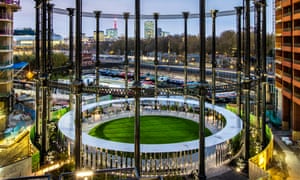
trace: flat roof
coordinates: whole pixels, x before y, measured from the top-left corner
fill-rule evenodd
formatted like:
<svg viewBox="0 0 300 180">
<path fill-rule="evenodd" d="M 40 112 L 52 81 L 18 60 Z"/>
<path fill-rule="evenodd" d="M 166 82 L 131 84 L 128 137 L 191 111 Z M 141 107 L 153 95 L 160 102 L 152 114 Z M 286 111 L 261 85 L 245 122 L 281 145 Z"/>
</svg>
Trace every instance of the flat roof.
<svg viewBox="0 0 300 180">
<path fill-rule="evenodd" d="M 206 108 L 213 109 L 224 116 L 226 120 L 226 124 L 224 128 L 212 135 L 205 138 L 205 147 L 207 148 L 212 147 L 227 141 L 239 134 L 243 127 L 241 119 L 237 115 L 230 111 L 222 107 L 218 106 L 214 106 L 208 103 L 204 103 Z M 194 150 L 199 148 L 199 140 L 194 140 L 192 141 L 185 142 L 166 144 L 141 144 L 141 152 L 146 153 L 155 153 L 176 152 Z M 89 146 L 106 149 L 119 151 L 126 152 L 134 152 L 134 144 L 125 143 L 109 141 L 104 139 L 98 138 L 91 136 L 84 132 L 82 134 L 82 143 Z M 74 111 L 70 111 L 63 116 L 58 122 L 58 126 L 61 132 L 70 139 L 75 140 L 75 126 L 73 118 Z M 144 101 L 155 101 L 153 100 L 163 101 L 178 102 L 182 103 L 186 102 L 188 104 L 198 106 L 198 101 L 194 100 L 186 100 L 185 102 L 183 98 L 168 98 L 161 97 L 157 98 L 141 98 L 141 102 Z M 115 100 L 105 101 L 89 104 L 83 106 L 82 111 L 96 107 L 113 103 L 118 103 L 133 102 L 135 98 L 131 98 L 127 99 L 121 99 Z M 155 112 L 160 113 L 165 115 L 169 112 L 165 111 L 157 111 Z M 119 118 L 123 115 L 119 114 L 121 115 L 116 115 L 113 119 Z M 177 116 L 173 112 L 169 111 L 171 115 Z M 143 110 L 140 115 L 144 115 L 144 111 Z M 153 113 L 156 111 L 151 111 Z"/>
</svg>

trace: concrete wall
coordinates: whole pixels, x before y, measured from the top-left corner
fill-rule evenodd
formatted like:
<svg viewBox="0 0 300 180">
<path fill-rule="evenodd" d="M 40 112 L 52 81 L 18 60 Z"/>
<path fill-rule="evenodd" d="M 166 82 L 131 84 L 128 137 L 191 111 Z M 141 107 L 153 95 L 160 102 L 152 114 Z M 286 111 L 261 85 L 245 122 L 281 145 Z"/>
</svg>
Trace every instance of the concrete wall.
<svg viewBox="0 0 300 180">
<path fill-rule="evenodd" d="M 30 150 L 29 131 L 24 131 L 19 134 L 19 135 L 12 137 L 7 138 L 2 141 L 0 145 L 0 152 L 1 150 L 0 157 L 0 167 L 3 167 L 11 164 L 22 159 L 24 159 L 30 156 Z"/>
<path fill-rule="evenodd" d="M 0 179 L 5 178 L 11 178 L 25 176 L 30 176 L 32 172 L 31 167 L 32 169 L 32 161 L 31 157 L 28 157 L 28 158 L 21 160 L 17 162 L 4 167 L 1 167 L 0 170 Z"/>
</svg>

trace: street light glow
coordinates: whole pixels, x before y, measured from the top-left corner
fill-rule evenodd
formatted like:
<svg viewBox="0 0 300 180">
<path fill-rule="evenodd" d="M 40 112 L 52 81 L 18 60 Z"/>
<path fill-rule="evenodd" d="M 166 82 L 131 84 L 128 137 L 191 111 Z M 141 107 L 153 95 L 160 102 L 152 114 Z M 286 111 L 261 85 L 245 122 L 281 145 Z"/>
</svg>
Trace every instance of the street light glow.
<svg viewBox="0 0 300 180">
<path fill-rule="evenodd" d="M 76 171 L 76 176 L 79 177 L 89 177 L 93 175 L 93 171 L 78 171 L 77 173 Z"/>
</svg>

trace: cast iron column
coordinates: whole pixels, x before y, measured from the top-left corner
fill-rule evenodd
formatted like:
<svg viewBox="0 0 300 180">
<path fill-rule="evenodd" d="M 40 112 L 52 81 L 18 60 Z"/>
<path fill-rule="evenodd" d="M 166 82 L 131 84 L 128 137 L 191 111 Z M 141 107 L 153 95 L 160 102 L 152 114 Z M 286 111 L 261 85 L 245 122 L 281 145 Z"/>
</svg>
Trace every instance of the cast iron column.
<svg viewBox="0 0 300 180">
<path fill-rule="evenodd" d="M 125 93 L 126 105 L 125 109 L 128 110 L 129 110 L 128 97 L 128 67 L 129 63 L 128 58 L 128 22 L 129 14 L 130 13 L 126 12 L 122 15 L 124 16 L 125 24 L 125 45 L 124 52 L 125 50 L 124 54 L 125 58 L 124 62 L 125 70 Z"/>
<path fill-rule="evenodd" d="M 140 49 L 141 51 L 140 44 L 140 0 L 135 0 L 135 73 L 134 77 L 135 81 L 133 87 L 135 90 L 135 141 L 134 148 L 135 146 L 134 156 L 136 172 L 138 177 L 136 178 L 139 178 L 141 174 L 140 169 L 141 171 L 140 151 L 140 92 L 141 88 L 140 77 Z"/>
<path fill-rule="evenodd" d="M 245 68 L 244 73 L 245 71 L 245 76 L 243 84 L 244 87 L 243 87 L 245 99 L 245 147 L 244 145 L 245 151 L 244 150 L 245 154 L 246 171 L 248 174 L 248 160 L 250 157 L 250 88 L 251 84 L 250 73 L 250 0 L 245 0 L 245 22 L 246 26 L 245 33 Z"/>
<path fill-rule="evenodd" d="M 237 79 L 237 94 L 236 98 L 237 110 L 237 114 L 240 118 L 241 116 L 241 92 L 242 94 L 241 85 L 241 73 L 242 69 L 241 56 L 241 15 L 243 7 L 235 7 L 237 15 L 236 17 L 237 23 L 237 36 L 236 40 L 237 46 L 237 59 L 236 63 Z"/>
<path fill-rule="evenodd" d="M 199 144 L 198 159 L 199 167 L 198 174 L 198 178 L 201 180 L 206 179 L 205 166 L 205 130 L 205 101 L 207 90 L 208 84 L 206 81 L 206 52 L 205 48 L 206 42 L 206 36 L 205 29 L 206 25 L 205 12 L 205 0 L 200 0 L 199 3 L 199 13 L 200 15 L 199 20 L 200 40 L 200 56 L 199 73 L 200 77 L 199 92 Z"/>
<path fill-rule="evenodd" d="M 214 108 L 216 99 L 216 65 L 217 67 L 216 58 L 216 31 L 215 33 L 216 27 L 216 15 L 218 11 L 218 10 L 213 9 L 212 11 L 211 9 L 212 25 L 212 47 L 211 51 L 212 55 L 211 54 L 212 62 L 212 96 L 213 114 L 213 123 L 215 120 L 215 112 Z"/>
<path fill-rule="evenodd" d="M 81 108 L 82 98 L 82 94 L 81 96 L 82 88 L 81 72 L 82 70 L 81 66 L 82 62 L 82 10 L 82 0 L 76 0 L 76 34 L 75 38 L 76 40 L 75 69 L 75 79 L 72 85 L 72 89 L 74 90 L 75 98 L 75 155 L 75 169 L 80 171 L 81 167 L 81 145 L 82 141 L 81 136 L 81 129 L 82 111 L 81 113 L 82 107 Z"/>
<path fill-rule="evenodd" d="M 188 44 L 187 27 L 187 22 L 189 14 L 189 12 L 183 12 L 184 22 L 184 101 L 185 111 L 186 109 L 186 99 L 188 86 L 187 85 L 187 78 L 188 74 L 187 74 L 188 58 Z"/>
<path fill-rule="evenodd" d="M 46 70 L 47 60 L 47 0 L 42 0 L 42 26 L 41 33 L 42 31 L 42 36 L 41 43 L 42 41 L 41 54 L 41 78 L 40 76 L 41 84 L 42 107 L 41 112 L 42 110 L 42 133 L 41 152 L 41 164 L 45 164 L 47 151 L 47 87 L 48 75 Z"/>
<path fill-rule="evenodd" d="M 74 11 L 76 9 L 72 8 L 67 8 L 68 13 L 69 12 L 68 16 L 69 14 L 69 58 L 68 63 L 69 73 L 69 77 L 70 83 L 73 82 L 73 78 L 74 74 L 73 75 L 74 69 L 73 65 L 74 66 L 73 60 L 74 54 L 74 38 L 73 31 L 74 25 L 73 21 Z M 69 107 L 71 111 L 73 108 L 73 95 L 71 90 L 69 97 Z"/>
<path fill-rule="evenodd" d="M 36 91 L 35 104 L 36 102 L 35 109 L 35 143 L 36 145 L 40 144 L 40 102 L 40 82 L 39 78 L 41 70 L 40 61 L 40 9 L 41 1 L 39 0 L 35 0 L 36 4 L 35 6 L 36 10 L 35 19 L 36 17 L 36 22 L 35 26 L 36 30 L 35 39 L 35 59 L 37 75 L 36 86 Z"/>
<path fill-rule="evenodd" d="M 260 2 L 255 2 L 256 16 L 256 115 L 257 121 L 256 128 L 259 129 L 260 129 L 260 124 L 261 106 L 261 56 L 261 31 L 261 6 Z"/>
<path fill-rule="evenodd" d="M 49 3 L 47 5 L 48 18 L 47 25 L 48 29 L 47 34 L 48 38 L 47 39 L 47 75 L 49 81 L 50 79 L 53 67 L 52 54 L 52 39 L 53 29 L 52 25 L 53 15 L 53 9 L 54 5 Z M 50 110 L 51 104 L 51 90 L 48 86 L 47 89 L 47 122 L 50 122 L 51 120 L 51 114 Z M 47 143 L 49 143 L 49 139 L 48 141 Z M 46 145 L 49 146 L 48 144 Z"/>
<path fill-rule="evenodd" d="M 47 24 L 48 22 L 48 27 L 47 36 L 48 34 L 47 43 L 48 44 L 47 47 L 48 47 L 47 52 L 47 65 L 48 77 L 49 75 L 48 79 L 50 77 L 50 73 L 52 73 L 53 64 L 52 61 L 52 39 L 53 29 L 52 25 L 53 15 L 53 9 L 54 5 L 48 3 L 47 6 L 48 10 L 47 8 L 48 14 L 48 19 Z"/>
<path fill-rule="evenodd" d="M 96 85 L 97 87 L 100 86 L 100 77 L 99 79 L 100 75 L 99 73 L 100 65 L 100 57 L 99 59 L 100 51 L 100 44 L 99 31 L 100 33 L 99 23 L 101 12 L 102 11 L 94 11 L 95 16 L 96 20 L 96 69 L 95 67 Z M 99 102 L 100 98 L 99 100 L 99 95 L 97 92 L 96 97 L 96 102 Z"/>
<path fill-rule="evenodd" d="M 154 42 L 155 49 L 154 47 L 155 51 L 154 57 L 155 73 L 155 99 L 156 97 L 155 102 L 155 110 L 157 110 L 157 105 L 158 101 L 157 103 L 158 89 L 158 66 L 157 68 L 158 64 L 158 19 L 159 15 L 158 13 L 154 13 L 155 27 L 155 44 Z"/>
<path fill-rule="evenodd" d="M 265 148 L 267 144 L 266 129 L 266 88 L 267 84 L 266 77 L 267 79 L 266 62 L 266 21 L 266 5 L 267 7 L 266 0 L 264 0 L 260 1 L 262 2 L 262 52 L 261 56 L 262 60 L 262 75 L 263 73 L 262 82 L 262 89 L 263 87 L 262 96 L 262 137 L 262 146 L 263 150 Z"/>
</svg>

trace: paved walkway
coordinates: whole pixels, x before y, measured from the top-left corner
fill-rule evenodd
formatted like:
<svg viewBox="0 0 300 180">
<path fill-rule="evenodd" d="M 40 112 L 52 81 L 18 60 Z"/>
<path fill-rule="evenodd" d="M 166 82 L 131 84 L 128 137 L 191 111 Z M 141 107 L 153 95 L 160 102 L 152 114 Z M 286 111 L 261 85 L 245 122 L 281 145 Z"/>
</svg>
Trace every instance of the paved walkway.
<svg viewBox="0 0 300 180">
<path fill-rule="evenodd" d="M 299 155 L 300 151 L 300 147 L 297 145 L 286 145 L 281 139 L 281 137 L 285 137 L 290 136 L 291 133 L 288 131 L 277 131 L 275 130 L 273 131 L 274 135 L 274 140 L 276 144 L 281 148 L 279 149 L 277 149 L 276 152 L 282 150 L 283 154 L 281 157 L 282 158 L 280 162 L 280 163 L 283 168 L 285 165 L 288 172 L 288 177 L 285 178 L 288 180 L 299 180 L 300 178 L 300 171 L 299 173 L 300 167 L 300 157 Z"/>
</svg>

